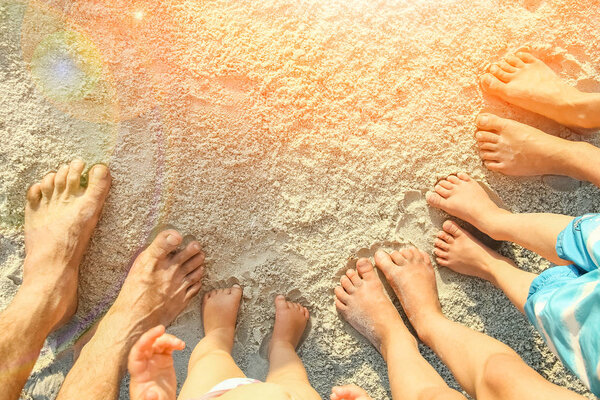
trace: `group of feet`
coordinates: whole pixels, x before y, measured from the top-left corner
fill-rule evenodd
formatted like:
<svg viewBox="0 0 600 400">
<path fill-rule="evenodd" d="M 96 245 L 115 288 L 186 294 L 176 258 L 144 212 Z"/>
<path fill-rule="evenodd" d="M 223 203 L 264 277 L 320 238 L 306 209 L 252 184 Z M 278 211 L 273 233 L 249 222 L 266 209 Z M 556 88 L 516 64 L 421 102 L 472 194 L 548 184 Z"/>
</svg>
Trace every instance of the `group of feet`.
<svg viewBox="0 0 600 400">
<path fill-rule="evenodd" d="M 176 230 L 162 231 L 136 259 L 115 302 L 87 340 L 59 392 L 58 398 L 116 399 L 129 356 L 132 397 L 148 399 L 175 398 L 176 387 L 171 352 L 183 347 L 184 343 L 163 331 L 201 290 L 205 256 L 197 240 L 182 246 L 183 238 Z M 0 357 L 5 360 L 0 377 L 7 398 L 17 398 L 38 356 L 47 335 L 70 319 L 76 310 L 79 266 L 99 217 L 112 180 L 107 167 L 98 164 L 90 170 L 87 186 L 81 186 L 84 162 L 75 160 L 31 187 L 27 194 L 23 282 L 11 304 L 0 315 Z M 550 384 L 523 363 L 512 350 L 493 339 L 446 319 L 439 304 L 434 271 L 428 256 L 415 248 L 389 253 L 377 251 L 374 261 L 394 290 L 418 336 L 440 356 L 469 395 L 511 399 L 506 393 L 530 393 L 533 387 L 548 398 L 577 398 L 574 394 Z M 460 393 L 450 389 L 420 355 L 415 341 L 388 297 L 370 260 L 359 259 L 356 270 L 348 270 L 335 290 L 335 305 L 342 316 L 380 351 L 388 365 L 393 398 L 464 398 Z M 477 120 L 477 138 L 484 163 L 492 170 L 514 175 L 563 174 L 595 182 L 586 157 L 598 149 L 560 139 L 519 123 L 483 113 Z M 582 93 L 561 82 L 548 66 L 525 51 L 497 63 L 482 79 L 482 88 L 510 102 L 573 127 L 600 127 L 600 101 L 596 95 Z M 236 286 L 206 293 L 203 304 L 204 337 L 191 355 L 188 378 L 180 395 L 185 400 L 205 394 L 221 381 L 245 377 L 230 357 L 242 289 Z M 241 386 L 222 395 L 223 398 L 263 398 L 270 390 L 273 398 L 320 398 L 309 385 L 306 372 L 295 351 L 309 318 L 307 309 L 280 296 L 275 299 L 276 319 L 269 352 L 270 369 L 266 384 Z M 438 264 L 463 273 L 491 280 L 489 269 L 499 257 L 454 223 L 447 221 L 435 242 Z M 430 204 L 473 224 L 498 211 L 481 187 L 465 173 L 442 180 L 428 198 Z M 368 398 L 365 392 L 355 386 L 334 387 L 330 398 L 335 400 Z"/>
</svg>

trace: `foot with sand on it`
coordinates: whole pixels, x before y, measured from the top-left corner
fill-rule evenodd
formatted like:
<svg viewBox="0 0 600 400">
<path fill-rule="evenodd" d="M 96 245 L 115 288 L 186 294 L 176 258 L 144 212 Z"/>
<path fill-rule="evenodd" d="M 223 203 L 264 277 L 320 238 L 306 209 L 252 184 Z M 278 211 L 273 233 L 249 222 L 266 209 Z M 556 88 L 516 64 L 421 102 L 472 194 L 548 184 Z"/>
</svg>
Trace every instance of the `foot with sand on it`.
<svg viewBox="0 0 600 400">
<path fill-rule="evenodd" d="M 585 93 L 567 84 L 558 77 L 550 67 L 530 53 L 529 48 L 507 57 L 491 66 L 490 71 L 481 77 L 481 85 L 485 91 L 510 103 L 552 119 L 564 125 L 574 127 L 587 129 L 600 128 L 600 93 Z"/>
</svg>

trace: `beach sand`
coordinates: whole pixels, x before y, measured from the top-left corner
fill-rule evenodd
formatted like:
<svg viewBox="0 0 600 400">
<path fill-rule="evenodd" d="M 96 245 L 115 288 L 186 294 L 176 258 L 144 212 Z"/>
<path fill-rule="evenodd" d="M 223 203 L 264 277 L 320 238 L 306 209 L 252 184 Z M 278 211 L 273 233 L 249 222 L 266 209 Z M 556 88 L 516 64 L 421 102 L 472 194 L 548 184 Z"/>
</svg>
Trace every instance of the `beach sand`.
<svg viewBox="0 0 600 400">
<path fill-rule="evenodd" d="M 148 3 L 55 0 L 46 4 L 0 0 L 0 307 L 6 307 L 19 286 L 24 253 L 22 229 L 25 190 L 48 171 L 75 157 L 110 164 L 114 184 L 80 272 L 79 311 L 71 324 L 51 336 L 22 395 L 26 399 L 53 399 L 72 363 L 73 341 L 94 323 L 113 301 L 133 259 L 158 227 L 169 224 L 201 241 L 208 256 L 205 290 L 238 282 L 245 290 L 233 355 L 249 377 L 265 378 L 267 366 L 260 349 L 274 322 L 274 295 L 281 293 L 310 307 L 312 328 L 300 351 L 313 386 L 327 399 L 334 384 L 358 383 L 376 399 L 390 398 L 386 367 L 377 351 L 338 317 L 333 304 L 333 289 L 344 270 L 359 256 L 371 256 L 376 249 L 415 245 L 431 254 L 434 236 L 447 216 L 427 207 L 424 196 L 442 176 L 464 170 L 488 185 L 512 211 L 551 212 L 575 215 L 600 211 L 598 189 L 589 184 L 554 178 L 508 178 L 485 170 L 476 152 L 474 119 L 482 109 L 519 120 L 563 137 L 584 141 L 576 132 L 482 94 L 477 80 L 490 63 L 526 45 L 569 82 L 586 91 L 600 91 L 600 3 L 559 0 L 450 0 L 331 0 L 162 1 L 160 5 Z M 496 288 L 487 283 L 442 269 L 437 274 L 442 307 L 448 317 L 507 343 L 547 379 L 593 398 L 551 353 L 527 321 Z M 186 341 L 187 349 L 174 357 L 181 386 L 190 352 L 202 336 L 200 294 L 168 330 Z M 540 272 L 550 263 L 517 246 L 505 243 L 500 250 L 527 271 Z M 65 55 L 81 58 L 80 64 L 55 66 L 46 54 L 61 50 L 61 43 L 75 43 L 81 48 Z M 422 345 L 422 353 L 452 387 L 460 388 L 438 358 Z M 121 398 L 127 398 L 127 377 L 122 384 Z M 61 36 L 66 24 L 71 36 Z"/>
</svg>

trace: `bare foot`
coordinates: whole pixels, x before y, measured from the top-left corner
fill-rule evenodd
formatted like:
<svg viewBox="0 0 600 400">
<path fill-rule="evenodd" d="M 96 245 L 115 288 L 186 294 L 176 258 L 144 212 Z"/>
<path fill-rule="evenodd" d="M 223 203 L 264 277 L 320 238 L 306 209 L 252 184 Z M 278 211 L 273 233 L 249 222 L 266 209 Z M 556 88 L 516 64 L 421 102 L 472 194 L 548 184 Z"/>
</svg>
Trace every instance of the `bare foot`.
<svg viewBox="0 0 600 400">
<path fill-rule="evenodd" d="M 479 184 L 464 173 L 460 173 L 457 175 L 451 175 L 439 182 L 435 187 L 435 192 L 427 194 L 427 200 L 429 204 L 465 221 L 477 227 L 491 216 L 497 214 L 502 211 L 490 198 L 483 188 Z"/>
<path fill-rule="evenodd" d="M 173 351 L 185 349 L 185 342 L 172 335 L 166 334 L 164 326 L 160 325 L 145 332 L 132 348 L 129 355 L 128 368 L 131 376 L 130 387 L 130 398 L 134 400 L 171 400 L 176 398 L 177 383 L 172 355 Z"/>
<path fill-rule="evenodd" d="M 508 175 L 519 176 L 529 176 L 551 174 L 563 175 L 566 171 L 564 159 L 568 145 L 569 147 L 573 142 L 550 135 L 530 126 L 511 120 L 485 113 L 480 115 L 477 119 L 478 132 L 476 134 L 482 160 L 488 169 Z"/>
<path fill-rule="evenodd" d="M 592 111 L 599 112 L 589 108 L 589 93 L 583 93 L 562 81 L 546 64 L 529 53 L 525 51 L 508 56 L 503 60 L 491 66 L 489 72 L 482 76 L 481 83 L 484 90 L 524 109 L 543 115 L 564 125 L 582 128 L 592 128 L 596 127 L 589 115 Z"/>
<path fill-rule="evenodd" d="M 382 352 L 382 344 L 399 329 L 406 329 L 395 307 L 385 293 L 381 282 L 370 261 L 365 258 L 357 260 L 357 271 L 350 269 L 340 280 L 341 286 L 336 287 L 334 291 L 336 296 L 335 303 L 337 309 L 347 322 L 351 324 L 356 330 L 369 340 L 378 351 Z"/>
<path fill-rule="evenodd" d="M 494 280 L 491 271 L 495 264 L 500 260 L 506 262 L 512 263 L 511 261 L 490 249 L 461 228 L 455 223 L 451 221 L 445 221 L 443 225 L 443 231 L 438 232 L 435 244 L 435 248 L 434 252 L 437 258 L 436 260 L 439 265 L 449 268 L 456 272 L 467 275 L 478 277 L 490 281 Z"/>
<path fill-rule="evenodd" d="M 375 257 L 376 266 L 383 272 L 387 280 L 398 297 L 407 316 L 417 331 L 421 320 L 429 314 L 433 313 L 438 315 L 442 313 L 439 301 L 434 271 L 429 258 L 427 254 L 415 248 L 409 248 L 399 252 L 395 251 L 389 254 L 381 250 L 376 252 Z"/>
<path fill-rule="evenodd" d="M 205 336 L 211 335 L 219 338 L 224 347 L 231 351 L 234 340 L 236 323 L 241 299 L 243 291 L 239 285 L 234 285 L 232 288 L 217 289 L 205 294 L 203 304 L 203 320 Z"/>
<path fill-rule="evenodd" d="M 115 302 L 103 320 L 118 320 L 121 328 L 125 332 L 132 331 L 130 337 L 136 339 L 144 332 L 152 327 L 159 325 L 168 326 L 200 290 L 204 269 L 205 256 L 198 241 L 193 241 L 181 250 L 177 250 L 184 238 L 175 230 L 167 230 L 160 233 L 154 240 L 136 259 Z M 102 326 L 101 321 L 96 336 L 100 333 Z"/>
<path fill-rule="evenodd" d="M 46 175 L 41 182 L 32 185 L 27 194 L 27 203 L 25 213 L 25 245 L 26 253 L 21 291 L 32 291 L 34 298 L 48 301 L 49 308 L 46 313 L 50 326 L 55 328 L 66 322 L 76 311 L 79 266 L 94 229 L 99 219 L 103 205 L 111 183 L 111 179 L 107 166 L 97 165 L 91 169 L 87 187 L 81 187 L 81 175 L 85 166 L 82 160 L 73 160 L 70 165 L 63 165 L 57 172 Z"/>
<path fill-rule="evenodd" d="M 298 345 L 306 327 L 309 317 L 309 311 L 303 306 L 297 303 L 286 301 L 285 296 L 279 295 L 275 298 L 275 306 L 276 310 L 275 323 L 271 340 L 269 346 L 269 354 L 279 344 L 290 345 L 295 349 Z"/>
<path fill-rule="evenodd" d="M 351 385 L 337 386 L 332 388 L 332 392 L 330 396 L 330 400 L 373 400 L 362 388 L 352 384 Z"/>
</svg>

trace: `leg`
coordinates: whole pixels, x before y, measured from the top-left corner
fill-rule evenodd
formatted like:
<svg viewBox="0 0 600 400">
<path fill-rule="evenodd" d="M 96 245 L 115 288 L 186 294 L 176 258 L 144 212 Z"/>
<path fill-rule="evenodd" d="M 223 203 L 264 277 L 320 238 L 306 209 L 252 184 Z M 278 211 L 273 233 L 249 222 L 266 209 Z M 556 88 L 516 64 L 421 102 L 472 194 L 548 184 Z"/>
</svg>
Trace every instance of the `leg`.
<svg viewBox="0 0 600 400">
<path fill-rule="evenodd" d="M 489 93 L 497 96 L 510 103 L 545 116 L 564 125 L 583 128 L 600 128 L 600 94 L 592 93 L 584 93 L 566 84 L 545 64 L 527 51 L 523 51 L 507 57 L 503 60 L 491 66 L 490 73 L 485 74 L 481 80 L 482 88 Z"/>
<path fill-rule="evenodd" d="M 514 214 L 497 206 L 490 198 L 483 188 L 466 174 L 461 173 L 457 176 L 452 175 L 438 183 L 435 188 L 435 193 L 428 193 L 427 200 L 429 204 L 463 220 L 471 224 L 494 239 L 514 242 L 538 254 L 556 264 L 568 264 L 569 260 L 562 260 L 556 252 L 556 244 L 558 235 L 572 221 L 573 217 L 555 214 L 540 213 L 532 214 Z"/>
<path fill-rule="evenodd" d="M 203 305 L 203 318 L 205 337 L 198 343 L 191 356 L 188 369 L 188 376 L 178 397 L 185 400 L 200 397 L 208 392 L 216 385 L 228 379 L 235 378 L 245 378 L 244 374 L 236 364 L 231 355 L 235 333 L 235 327 L 242 294 L 242 289 L 237 285 L 231 288 L 214 290 L 205 295 Z"/>
<path fill-rule="evenodd" d="M 274 329 L 269 348 L 269 356 L 270 368 L 265 382 L 279 385 L 295 399 L 304 400 L 320 398 L 309 382 L 307 374 L 301 359 L 297 355 L 296 350 L 309 318 L 309 313 L 307 309 L 299 304 L 286 301 L 284 296 L 279 295 L 275 300 L 276 316 Z"/>
<path fill-rule="evenodd" d="M 516 307 L 523 312 L 531 284 L 537 275 L 518 269 L 511 260 L 493 251 L 484 245 L 467 232 L 451 221 L 446 221 L 443 225 L 443 231 L 438 233 L 434 252 L 437 258 L 437 263 L 441 266 L 447 267 L 458 273 L 474 276 L 487 280 L 503 291 Z"/>
<path fill-rule="evenodd" d="M 0 371 L 0 385 L 5 388 L 6 398 L 18 398 L 48 334 L 68 320 L 76 312 L 79 265 L 94 229 L 100 217 L 101 210 L 110 186 L 110 177 L 107 167 L 99 165 L 92 168 L 88 187 L 84 188 L 80 184 L 84 163 L 75 159 L 71 164 L 62 166 L 57 173 L 48 174 L 41 182 L 32 186 L 28 191 L 25 215 L 25 247 L 26 253 L 23 275 L 23 282 L 11 304 L 0 315 L 0 358 L 4 361 Z"/>
<path fill-rule="evenodd" d="M 360 259 L 357 263 L 358 274 L 355 270 L 348 270 L 346 275 L 341 278 L 341 286 L 335 288 L 335 300 L 336 308 L 347 321 L 373 344 L 383 356 L 387 364 L 393 399 L 435 399 L 439 398 L 456 399 L 465 399 L 461 394 L 449 388 L 445 382 L 420 354 L 415 338 L 409 332 L 392 303 L 384 292 L 383 286 L 369 259 Z"/>
<path fill-rule="evenodd" d="M 533 392 L 538 398 L 549 399 L 583 399 L 583 397 L 548 382 L 523 362 L 515 352 L 501 342 L 449 320 L 442 313 L 438 298 L 434 272 L 428 257 L 415 249 L 392 252 L 391 256 L 381 251 L 376 254 L 376 264 L 381 269 L 400 300 L 406 313 L 422 341 L 434 350 L 441 359 L 451 370 L 462 387 L 474 398 L 500 400 L 529 398 Z"/>
<path fill-rule="evenodd" d="M 174 230 L 167 230 L 160 233 L 147 249 L 138 256 L 130 270 L 117 299 L 100 323 L 91 339 L 83 348 L 73 367 L 67 376 L 57 398 L 62 399 L 82 398 L 89 399 L 116 399 L 118 395 L 120 380 L 124 371 L 130 349 L 143 333 L 158 325 L 168 326 L 200 290 L 203 271 L 204 255 L 198 242 L 194 241 L 181 250 L 177 250 L 183 240 L 182 236 Z"/>
<path fill-rule="evenodd" d="M 507 175 L 526 176 L 545 175 L 549 174 L 570 176 L 582 180 L 588 181 L 600 187 L 600 149 L 588 143 L 570 141 L 547 134 L 537 129 L 521 123 L 486 113 L 480 115 L 477 119 L 478 132 L 476 134 L 481 156 L 485 164 L 490 170 L 500 172 Z"/>
</svg>

